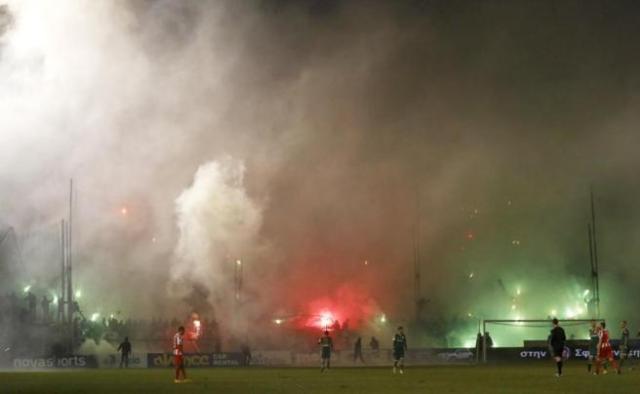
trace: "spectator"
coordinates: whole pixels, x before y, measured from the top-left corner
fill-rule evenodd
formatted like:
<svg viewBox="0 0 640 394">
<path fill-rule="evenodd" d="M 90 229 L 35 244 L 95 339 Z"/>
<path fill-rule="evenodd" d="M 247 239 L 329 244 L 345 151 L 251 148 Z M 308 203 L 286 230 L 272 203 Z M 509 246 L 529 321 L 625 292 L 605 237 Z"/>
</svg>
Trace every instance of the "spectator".
<svg viewBox="0 0 640 394">
<path fill-rule="evenodd" d="M 243 359 L 243 365 L 246 366 L 250 366 L 252 357 L 249 345 L 246 343 L 242 346 L 241 351 Z"/>
<path fill-rule="evenodd" d="M 361 337 L 358 337 L 355 343 L 354 348 L 354 357 L 353 359 L 354 363 L 359 359 L 363 364 L 365 363 L 362 352 L 362 342 Z"/>
<path fill-rule="evenodd" d="M 487 349 L 489 349 L 493 347 L 493 341 L 489 333 L 490 332 L 485 332 L 485 340 Z"/>
<path fill-rule="evenodd" d="M 372 337 L 369 344 L 371 349 L 375 355 L 378 355 L 379 347 L 379 341 L 374 337 Z"/>
<path fill-rule="evenodd" d="M 48 323 L 50 319 L 50 305 L 52 301 L 45 295 L 42 298 L 41 302 L 42 316 L 42 322 L 44 323 Z"/>
<path fill-rule="evenodd" d="M 28 309 L 28 316 L 30 321 L 34 323 L 36 316 L 36 311 L 37 299 L 35 295 L 30 291 L 26 294 L 25 300 L 27 301 Z"/>
<path fill-rule="evenodd" d="M 479 332 L 478 332 L 476 340 L 476 345 L 475 347 L 478 355 L 482 353 L 483 345 L 483 337 L 481 333 Z"/>
</svg>

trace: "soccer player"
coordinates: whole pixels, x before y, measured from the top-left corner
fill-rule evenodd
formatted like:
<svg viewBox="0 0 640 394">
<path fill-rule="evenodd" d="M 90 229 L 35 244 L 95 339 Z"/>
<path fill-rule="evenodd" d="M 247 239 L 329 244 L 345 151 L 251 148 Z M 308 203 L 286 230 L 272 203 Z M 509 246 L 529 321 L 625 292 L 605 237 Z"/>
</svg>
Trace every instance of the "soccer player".
<svg viewBox="0 0 640 394">
<path fill-rule="evenodd" d="M 600 374 L 600 367 L 604 361 L 609 361 L 613 367 L 620 371 L 615 360 L 610 342 L 609 341 L 609 333 L 606 327 L 605 322 L 601 322 L 598 328 L 599 337 L 598 348 L 598 355 L 596 363 L 596 374 Z"/>
<path fill-rule="evenodd" d="M 620 360 L 618 372 L 620 374 L 625 360 L 628 358 L 629 348 L 629 337 L 630 333 L 627 324 L 627 320 L 621 322 L 621 338 L 619 347 L 620 355 Z"/>
<path fill-rule="evenodd" d="M 395 335 L 393 339 L 393 354 L 394 360 L 393 373 L 395 374 L 399 366 L 400 375 L 404 373 L 404 360 L 405 352 L 407 349 L 407 341 L 403 331 L 403 327 L 399 326 Z"/>
<path fill-rule="evenodd" d="M 595 321 L 591 321 L 591 326 L 589 330 L 589 352 L 588 363 L 587 368 L 588 366 L 588 372 L 592 372 L 592 368 L 594 361 L 597 361 L 598 346 L 599 338 L 597 324 Z M 595 370 L 593 373 L 595 374 Z"/>
<path fill-rule="evenodd" d="M 566 337 L 565 332 L 563 328 L 559 326 L 559 322 L 557 318 L 554 318 L 552 321 L 553 327 L 550 333 L 550 337 L 549 342 L 557 368 L 556 377 L 562 376 L 563 358 L 563 352 L 565 347 Z"/>
<path fill-rule="evenodd" d="M 128 339 L 128 337 L 125 337 L 123 342 L 118 346 L 117 351 L 120 351 L 121 353 L 120 368 L 124 368 L 122 367 L 128 368 L 129 362 L 129 356 L 131 353 L 132 349 L 131 344 Z"/>
<path fill-rule="evenodd" d="M 321 372 L 325 372 L 325 369 L 330 370 L 330 364 L 331 352 L 333 349 L 333 343 L 332 339 L 329 335 L 329 331 L 325 329 L 323 337 L 319 338 L 318 343 L 321 347 Z"/>
<path fill-rule="evenodd" d="M 185 330 L 184 326 L 180 326 L 177 333 L 174 335 L 173 342 L 173 349 L 175 369 L 175 378 L 174 383 L 180 383 L 186 381 L 186 372 L 184 367 L 183 350 L 183 345 Z M 180 377 L 182 374 L 182 378 Z"/>
</svg>

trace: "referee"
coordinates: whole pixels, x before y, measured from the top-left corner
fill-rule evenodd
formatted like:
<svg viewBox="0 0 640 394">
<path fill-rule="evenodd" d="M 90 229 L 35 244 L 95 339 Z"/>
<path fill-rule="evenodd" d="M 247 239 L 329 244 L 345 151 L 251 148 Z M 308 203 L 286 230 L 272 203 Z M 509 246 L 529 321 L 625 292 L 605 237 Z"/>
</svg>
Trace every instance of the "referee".
<svg viewBox="0 0 640 394">
<path fill-rule="evenodd" d="M 565 332 L 563 328 L 559 326 L 559 322 L 557 318 L 552 319 L 553 327 L 550 334 L 549 343 L 553 353 L 553 356 L 557 366 L 557 371 L 556 376 L 558 377 L 562 376 L 563 358 L 563 353 L 565 345 L 566 337 Z"/>
</svg>

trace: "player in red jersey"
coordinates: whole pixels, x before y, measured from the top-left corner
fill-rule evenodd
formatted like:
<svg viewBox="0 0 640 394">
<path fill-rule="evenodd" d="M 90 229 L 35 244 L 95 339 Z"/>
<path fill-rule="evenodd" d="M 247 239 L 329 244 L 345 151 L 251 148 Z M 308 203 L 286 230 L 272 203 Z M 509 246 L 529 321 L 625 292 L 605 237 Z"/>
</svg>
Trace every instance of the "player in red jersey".
<svg viewBox="0 0 640 394">
<path fill-rule="evenodd" d="M 186 381 L 186 372 L 184 367 L 183 350 L 183 345 L 185 330 L 184 326 L 180 326 L 177 333 L 174 335 L 173 342 L 173 349 L 175 369 L 175 378 L 174 383 L 180 383 Z M 183 375 L 181 380 L 180 375 Z"/>
<path fill-rule="evenodd" d="M 613 354 L 612 348 L 609 339 L 610 339 L 608 329 L 607 331 L 605 322 L 601 322 L 598 328 L 599 340 L 597 350 L 598 348 L 598 355 L 596 363 L 596 373 L 599 374 L 603 361 L 608 361 L 618 371 L 618 366 Z"/>
</svg>

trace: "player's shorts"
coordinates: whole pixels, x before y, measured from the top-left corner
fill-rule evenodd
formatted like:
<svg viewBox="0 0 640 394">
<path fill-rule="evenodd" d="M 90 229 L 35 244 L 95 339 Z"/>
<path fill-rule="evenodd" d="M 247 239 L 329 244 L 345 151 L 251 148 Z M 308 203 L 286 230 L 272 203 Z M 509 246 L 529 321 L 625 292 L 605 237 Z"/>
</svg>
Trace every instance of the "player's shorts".
<svg viewBox="0 0 640 394">
<path fill-rule="evenodd" d="M 602 349 L 601 347 L 599 358 L 602 359 L 609 359 L 613 358 L 613 355 L 611 347 L 603 347 Z"/>
<path fill-rule="evenodd" d="M 330 348 L 326 347 L 323 347 L 322 350 L 321 355 L 322 359 L 329 359 L 331 356 L 331 352 Z"/>
<path fill-rule="evenodd" d="M 559 347 L 555 348 L 552 348 L 552 351 L 553 357 L 564 358 L 564 347 Z"/>
<path fill-rule="evenodd" d="M 623 356 L 627 356 L 629 352 L 629 347 L 624 345 L 622 345 L 619 347 L 620 355 Z"/>
<path fill-rule="evenodd" d="M 405 353 L 404 350 L 394 350 L 393 356 L 394 360 L 399 360 L 404 358 L 405 357 Z"/>
<path fill-rule="evenodd" d="M 589 347 L 589 358 L 591 359 L 595 359 L 597 356 L 598 351 L 597 350 L 597 344 L 594 345 Z"/>
<path fill-rule="evenodd" d="M 184 362 L 183 355 L 174 355 L 174 364 L 176 367 L 183 366 L 184 366 Z"/>
</svg>

